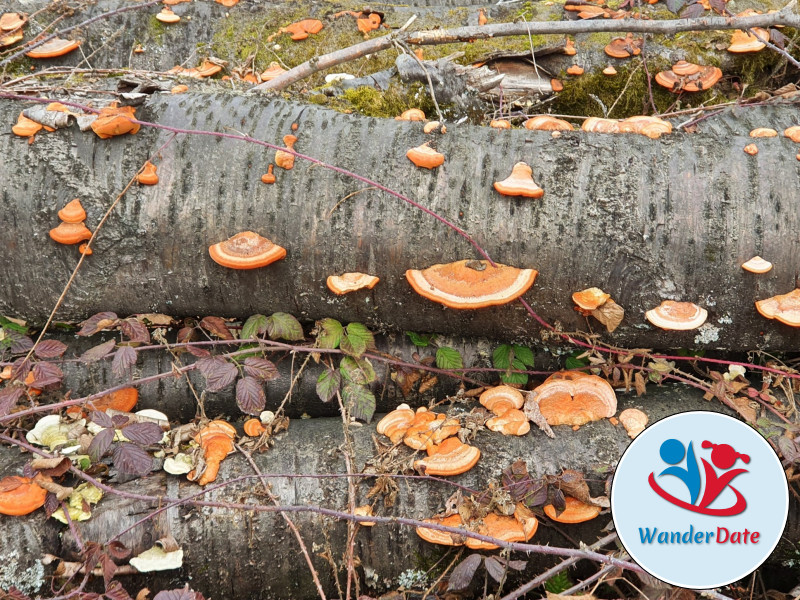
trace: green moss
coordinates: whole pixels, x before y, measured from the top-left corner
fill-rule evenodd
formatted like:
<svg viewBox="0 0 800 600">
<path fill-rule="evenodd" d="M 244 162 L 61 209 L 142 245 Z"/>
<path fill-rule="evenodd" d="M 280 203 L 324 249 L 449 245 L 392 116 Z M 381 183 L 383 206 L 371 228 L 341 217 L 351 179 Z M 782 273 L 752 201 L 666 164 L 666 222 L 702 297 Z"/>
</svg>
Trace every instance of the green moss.
<svg viewBox="0 0 800 600">
<path fill-rule="evenodd" d="M 163 37 L 166 31 L 166 26 L 156 18 L 156 15 L 152 15 L 148 20 L 147 31 L 151 39 L 156 43 L 160 45 L 163 41 Z"/>
<path fill-rule="evenodd" d="M 410 108 L 419 108 L 427 115 L 435 114 L 435 108 L 429 95 L 421 85 L 415 84 L 408 89 L 393 84 L 384 92 L 365 86 L 348 90 L 331 102 L 331 107 L 345 111 L 356 111 L 364 115 L 374 117 L 395 117 Z"/>
</svg>

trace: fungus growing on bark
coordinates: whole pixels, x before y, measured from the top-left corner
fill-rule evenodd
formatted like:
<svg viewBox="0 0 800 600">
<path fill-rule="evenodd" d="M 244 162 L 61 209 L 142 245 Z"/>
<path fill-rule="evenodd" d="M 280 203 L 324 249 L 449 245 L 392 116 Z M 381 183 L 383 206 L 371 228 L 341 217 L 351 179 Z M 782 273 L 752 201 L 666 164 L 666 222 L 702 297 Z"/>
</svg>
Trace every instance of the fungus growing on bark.
<svg viewBox="0 0 800 600">
<path fill-rule="evenodd" d="M 513 408 L 509 408 L 495 417 L 488 419 L 485 426 L 492 431 L 498 432 L 504 435 L 514 435 L 521 436 L 527 434 L 531 428 L 528 419 L 523 411 Z"/>
<path fill-rule="evenodd" d="M 106 410 L 111 409 L 123 412 L 131 412 L 138 402 L 138 390 L 134 387 L 129 387 L 108 393 L 88 402 L 82 407 L 77 405 L 67 408 L 66 414 L 76 416 L 86 416 L 86 410 L 105 412 Z"/>
<path fill-rule="evenodd" d="M 18 42 L 24 38 L 23 28 L 18 28 L 18 29 L 7 32 L 0 30 L 0 48 L 4 48 L 12 45 Z"/>
<path fill-rule="evenodd" d="M 749 156 L 754 156 L 759 153 L 758 152 L 758 148 L 759 147 L 754 144 L 748 144 L 742 149 L 746 152 L 745 153 L 751 155 Z"/>
<path fill-rule="evenodd" d="M 222 66 L 216 63 L 209 60 L 205 60 L 196 70 L 196 76 L 201 78 L 205 78 L 210 77 L 218 73 L 222 70 Z"/>
<path fill-rule="evenodd" d="M 645 317 L 649 322 L 656 326 L 666 330 L 691 330 L 699 327 L 707 320 L 707 311 L 693 303 L 687 302 L 678 302 L 669 300 L 665 300 L 657 307 L 646 312 Z"/>
<path fill-rule="evenodd" d="M 143 168 L 142 172 L 137 175 L 137 181 L 143 185 L 155 185 L 159 182 L 159 178 L 157 174 L 157 166 L 147 160 Z"/>
<path fill-rule="evenodd" d="M 128 133 L 135 134 L 139 131 L 140 125 L 132 121 L 135 117 L 135 108 L 131 106 L 123 106 L 119 107 L 113 102 L 111 105 L 105 108 L 101 109 L 99 116 L 91 123 L 91 128 L 101 139 L 105 139 L 116 136 Z"/>
<path fill-rule="evenodd" d="M 753 138 L 759 138 L 776 137 L 778 134 L 776 130 L 771 128 L 765 128 L 757 128 L 752 130 L 749 135 Z"/>
<path fill-rule="evenodd" d="M 42 125 L 24 116 L 23 112 L 20 112 L 17 123 L 12 128 L 12 132 L 16 135 L 22 137 L 29 137 L 34 135 L 42 129 Z"/>
<path fill-rule="evenodd" d="M 268 172 L 261 176 L 261 181 L 266 184 L 275 184 L 276 178 L 273 172 L 274 165 L 271 162 L 268 167 Z"/>
<path fill-rule="evenodd" d="M 216 480 L 221 462 L 226 456 L 234 451 L 234 442 L 236 435 L 235 428 L 224 421 L 215 420 L 210 422 L 194 436 L 194 441 L 198 443 L 204 452 L 205 470 L 197 481 L 199 485 L 204 486 Z M 189 480 L 194 480 L 197 470 L 193 470 L 187 476 Z"/>
<path fill-rule="evenodd" d="M 74 40 L 67 40 L 59 38 L 55 38 L 26 53 L 26 56 L 37 59 L 42 59 L 59 57 L 73 51 L 79 47 L 81 42 Z"/>
<path fill-rule="evenodd" d="M 363 33 L 366 39 L 368 33 L 379 28 L 382 23 L 381 13 L 373 12 L 368 13 L 370 14 L 359 16 L 356 21 L 358 30 Z"/>
<path fill-rule="evenodd" d="M 254 232 L 246 231 L 237 234 L 226 240 L 210 246 L 209 251 L 211 258 L 217 263 L 225 267 L 242 270 L 259 268 L 286 257 L 286 249 Z"/>
<path fill-rule="evenodd" d="M 50 230 L 49 234 L 51 238 L 58 243 L 68 245 L 78 244 L 91 238 L 92 232 L 87 228 L 83 222 L 77 223 L 69 223 L 63 222 L 57 227 Z"/>
<path fill-rule="evenodd" d="M 181 17 L 175 13 L 168 7 L 165 6 L 156 16 L 156 19 L 163 23 L 168 24 L 173 24 L 179 22 L 181 19 Z"/>
<path fill-rule="evenodd" d="M 570 496 L 566 496 L 565 499 L 566 506 L 565 510 L 558 514 L 556 508 L 551 504 L 545 505 L 543 509 L 546 515 L 551 519 L 557 522 L 571 524 L 585 522 L 593 519 L 598 516 L 601 511 L 600 507 L 588 504 Z"/>
<path fill-rule="evenodd" d="M 292 154 L 283 150 L 277 150 L 275 156 L 275 164 L 279 167 L 286 170 L 290 170 L 294 167 L 295 156 Z M 288 150 L 293 150 L 298 138 L 292 134 L 288 134 L 283 137 L 283 143 Z"/>
<path fill-rule="evenodd" d="M 605 46 L 604 51 L 609 57 L 621 59 L 639 55 L 643 44 L 643 38 L 634 38 L 632 33 L 628 33 L 625 38 L 614 38 L 609 44 Z"/>
<path fill-rule="evenodd" d="M 252 418 L 245 421 L 243 427 L 244 431 L 247 436 L 254 437 L 258 437 L 266 430 L 264 426 L 258 418 Z"/>
<path fill-rule="evenodd" d="M 547 115 L 540 115 L 526 120 L 523 125 L 526 129 L 531 130 L 558 131 L 572 131 L 575 129 L 568 121 Z"/>
<path fill-rule="evenodd" d="M 767 261 L 759 256 L 755 256 L 741 265 L 743 269 L 752 273 L 761 274 L 765 273 L 771 270 L 773 266 L 771 262 Z"/>
<path fill-rule="evenodd" d="M 632 408 L 622 411 L 619 416 L 619 419 L 629 436 L 633 439 L 639 435 L 645 428 L 648 422 L 648 417 L 644 412 L 638 409 Z"/>
<path fill-rule="evenodd" d="M 218 3 L 228 8 L 232 7 L 238 4 L 239 0 L 214 0 Z"/>
<path fill-rule="evenodd" d="M 89 256 L 93 254 L 93 250 L 88 246 L 88 243 L 84 242 L 79 245 L 79 252 L 82 254 Z"/>
<path fill-rule="evenodd" d="M 784 136 L 796 143 L 800 143 L 800 125 L 798 125 L 789 127 L 784 130 Z"/>
<path fill-rule="evenodd" d="M 539 410 L 549 425 L 566 425 L 577 426 L 613 416 L 616 411 L 616 398 L 614 390 L 607 381 L 597 376 L 574 371 L 562 371 L 552 375 L 533 391 L 539 406 Z"/>
<path fill-rule="evenodd" d="M 273 61 L 266 70 L 261 73 L 260 76 L 261 80 L 265 82 L 274 79 L 282 74 L 286 72 L 286 69 L 282 68 L 278 62 Z"/>
<path fill-rule="evenodd" d="M 23 516 L 31 513 L 44 505 L 47 492 L 31 478 L 15 476 L 8 476 L 0 480 L 0 514 L 11 516 Z"/>
<path fill-rule="evenodd" d="M 559 79 L 553 78 L 550 80 L 551 88 L 554 92 L 558 92 L 563 91 L 563 84 Z"/>
<path fill-rule="evenodd" d="M 438 414 L 425 410 L 418 409 L 413 421 L 405 433 L 403 440 L 404 444 L 416 450 L 429 449 L 437 444 L 458 433 L 460 426 L 458 419 L 449 419 L 443 414 Z"/>
<path fill-rule="evenodd" d="M 506 385 L 499 385 L 486 390 L 482 393 L 479 400 L 481 404 L 496 415 L 503 414 L 506 410 L 513 409 L 521 409 L 524 403 L 524 398 L 521 392 L 514 388 Z"/>
<path fill-rule="evenodd" d="M 619 121 L 612 119 L 608 119 L 596 117 L 590 117 L 583 122 L 581 128 L 583 131 L 595 133 L 619 133 Z"/>
<path fill-rule="evenodd" d="M 323 28 L 323 23 L 316 19 L 305 19 L 291 24 L 283 29 L 283 32 L 290 34 L 292 40 L 297 41 L 305 39 L 310 35 L 319 33 Z"/>
<path fill-rule="evenodd" d="M 465 444 L 456 437 L 451 437 L 436 445 L 431 445 L 428 449 L 429 457 L 415 461 L 414 467 L 428 475 L 443 476 L 453 476 L 465 473 L 477 463 L 480 457 L 480 450 L 475 447 Z"/>
<path fill-rule="evenodd" d="M 368 517 L 374 516 L 373 508 L 369 505 L 363 505 L 355 508 L 353 514 L 357 516 Z M 372 527 L 377 523 L 370 521 L 357 521 L 361 526 Z"/>
<path fill-rule="evenodd" d="M 417 535 L 426 541 L 436 544 L 450 546 L 460 546 L 464 544 L 462 536 L 443 531 L 436 530 L 418 526 L 416 530 Z M 439 525 L 456 528 L 462 527 L 463 523 L 460 515 L 458 513 L 445 517 L 436 517 L 429 519 L 425 519 L 424 522 Z"/>
<path fill-rule="evenodd" d="M 761 315 L 769 319 L 774 319 L 780 322 L 793 327 L 800 327 L 800 287 L 789 293 L 781 295 L 777 295 L 767 299 L 755 302 L 756 308 Z"/>
<path fill-rule="evenodd" d="M 746 53 L 757 52 L 766 47 L 765 43 L 760 41 L 756 36 L 741 30 L 735 30 L 732 35 L 729 47 L 726 49 L 732 53 Z M 769 32 L 761 28 L 753 28 L 753 31 L 757 33 L 764 40 L 770 40 Z"/>
<path fill-rule="evenodd" d="M 493 184 L 496 191 L 502 195 L 511 196 L 519 196 L 537 199 L 543 196 L 544 190 L 535 183 L 532 177 L 532 170 L 528 164 L 524 162 L 518 162 L 513 166 L 511 175 L 507 178 Z"/>
<path fill-rule="evenodd" d="M 596 287 L 592 287 L 572 294 L 572 300 L 582 311 L 586 311 L 589 313 L 602 305 L 610 299 L 610 295 L 604 292 L 600 289 Z"/>
<path fill-rule="evenodd" d="M 435 168 L 443 164 L 445 159 L 444 155 L 429 147 L 430 142 L 427 142 L 417 147 L 408 150 L 406 155 L 417 167 L 431 169 Z"/>
<path fill-rule="evenodd" d="M 423 111 L 416 108 L 412 108 L 405 111 L 395 118 L 395 120 L 416 121 L 424 121 L 426 117 Z"/>
<path fill-rule="evenodd" d="M 718 67 L 710 66 L 703 66 L 687 62 L 682 60 L 676 63 L 671 69 L 658 73 L 655 78 L 658 84 L 674 92 L 696 92 L 708 89 L 719 81 L 722 76 L 722 72 Z"/>
<path fill-rule="evenodd" d="M 328 277 L 326 281 L 327 287 L 334 293 L 338 295 L 343 295 L 355 291 L 363 289 L 372 289 L 381 280 L 375 276 L 357 272 L 349 272 L 338 276 L 334 275 Z"/>
<path fill-rule="evenodd" d="M 189 89 L 187 85 L 183 84 L 182 84 L 174 86 L 171 90 L 171 94 L 180 94 L 185 92 Z"/>
<path fill-rule="evenodd" d="M 507 120 L 503 119 L 494 120 L 490 121 L 489 126 L 493 128 L 502 129 L 511 129 L 511 123 Z"/>
<path fill-rule="evenodd" d="M 566 73 L 570 75 L 576 76 L 580 76 L 584 73 L 584 69 L 580 65 L 574 64 L 567 68 Z"/>
<path fill-rule="evenodd" d="M 647 136 L 652 139 L 658 139 L 664 134 L 668 134 L 672 132 L 672 126 L 669 122 L 654 116 L 650 116 L 640 115 L 627 118 L 619 122 L 619 129 L 620 133 L 635 133 Z"/>
<path fill-rule="evenodd" d="M 499 264 L 492 266 L 487 261 L 469 260 L 462 260 L 451 263 L 434 265 L 424 270 L 406 270 L 406 278 L 415 291 L 421 296 L 450 308 L 463 309 L 472 309 L 505 304 L 519 297 L 531 287 L 538 273 L 535 269 L 521 269 Z"/>
<path fill-rule="evenodd" d="M 613 66 L 609 65 L 607 67 L 603 69 L 602 73 L 607 76 L 613 76 L 617 75 L 617 71 Z"/>
<path fill-rule="evenodd" d="M 478 528 L 477 533 L 488 536 L 507 542 L 524 542 L 529 540 L 535 533 L 538 528 L 538 521 L 533 515 L 521 522 L 513 516 L 501 516 L 494 513 L 489 513 Z M 466 538 L 465 545 L 469 548 L 475 550 L 493 550 L 500 547 L 495 544 L 473 538 Z"/>
<path fill-rule="evenodd" d="M 410 427 L 414 421 L 415 413 L 407 404 L 401 404 L 395 410 L 390 412 L 377 423 L 377 432 L 390 438 L 391 442 L 396 444 L 402 440 L 406 432 Z"/>
<path fill-rule="evenodd" d="M 577 52 L 575 45 L 573 40 L 567 36 L 566 39 L 564 48 L 563 53 L 568 56 L 574 56 Z"/>
<path fill-rule="evenodd" d="M 482 26 L 488 23 L 488 19 L 484 8 L 480 8 L 479 11 L 478 22 L 479 26 Z"/>
<path fill-rule="evenodd" d="M 79 199 L 75 198 L 64 206 L 58 213 L 58 216 L 63 222 L 72 224 L 84 222 L 87 216 L 87 215 Z"/>
<path fill-rule="evenodd" d="M 10 12 L 0 15 L 0 31 L 5 32 L 13 31 L 22 27 L 27 21 L 27 15 L 21 13 Z"/>
</svg>

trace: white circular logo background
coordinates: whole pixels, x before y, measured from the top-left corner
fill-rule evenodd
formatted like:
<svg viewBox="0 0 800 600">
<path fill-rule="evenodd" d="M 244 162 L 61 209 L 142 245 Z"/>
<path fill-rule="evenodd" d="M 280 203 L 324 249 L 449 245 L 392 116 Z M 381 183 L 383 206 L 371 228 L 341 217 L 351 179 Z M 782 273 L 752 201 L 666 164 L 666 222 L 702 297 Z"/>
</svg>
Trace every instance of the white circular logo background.
<svg viewBox="0 0 800 600">
<path fill-rule="evenodd" d="M 630 444 L 616 468 L 611 493 L 612 516 L 621 542 L 634 560 L 649 573 L 673 585 L 697 589 L 720 587 L 742 578 L 757 568 L 771 553 L 779 541 L 786 523 L 789 499 L 787 482 L 778 457 L 765 439 L 753 428 L 731 417 L 717 413 L 698 411 L 673 415 L 651 425 Z"/>
</svg>

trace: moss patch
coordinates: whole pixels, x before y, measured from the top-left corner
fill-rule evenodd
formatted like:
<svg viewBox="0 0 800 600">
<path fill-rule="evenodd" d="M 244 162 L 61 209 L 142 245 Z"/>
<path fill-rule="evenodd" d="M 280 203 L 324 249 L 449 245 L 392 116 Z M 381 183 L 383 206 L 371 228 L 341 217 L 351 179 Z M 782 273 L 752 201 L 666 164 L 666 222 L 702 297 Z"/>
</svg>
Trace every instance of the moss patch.
<svg viewBox="0 0 800 600">
<path fill-rule="evenodd" d="M 419 108 L 428 116 L 435 115 L 435 108 L 429 95 L 421 84 L 414 84 L 408 88 L 392 85 L 384 92 L 366 86 L 347 90 L 340 96 L 331 100 L 329 106 L 336 109 L 349 112 L 356 111 L 366 116 L 375 117 L 392 118 L 411 108 Z"/>
</svg>

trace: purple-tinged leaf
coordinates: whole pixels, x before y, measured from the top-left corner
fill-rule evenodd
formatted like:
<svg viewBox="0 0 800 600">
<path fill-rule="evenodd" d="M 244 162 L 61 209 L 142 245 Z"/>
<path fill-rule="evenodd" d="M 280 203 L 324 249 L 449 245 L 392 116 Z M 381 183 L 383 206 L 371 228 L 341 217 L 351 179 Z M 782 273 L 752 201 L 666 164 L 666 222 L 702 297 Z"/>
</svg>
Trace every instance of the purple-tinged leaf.
<svg viewBox="0 0 800 600">
<path fill-rule="evenodd" d="M 124 560 L 128 558 L 131 554 L 131 550 L 119 541 L 112 541 L 107 544 L 106 548 L 110 556 L 118 560 Z"/>
<path fill-rule="evenodd" d="M 32 340 L 27 336 L 13 330 L 4 330 L 5 334 L 5 342 L 9 344 L 9 348 L 12 354 L 21 354 L 29 352 L 34 345 Z"/>
<path fill-rule="evenodd" d="M 144 450 L 135 444 L 123 442 L 117 445 L 113 454 L 113 461 L 116 468 L 122 473 L 137 476 L 144 476 L 150 473 L 152 469 L 153 461 L 152 457 Z"/>
<path fill-rule="evenodd" d="M 263 358 L 249 357 L 244 360 L 244 370 L 246 374 L 258 379 L 265 381 L 270 381 L 279 378 L 279 372 L 273 362 Z"/>
<path fill-rule="evenodd" d="M 58 499 L 56 495 L 52 492 L 48 492 L 45 497 L 45 501 L 44 506 L 47 519 L 57 510 L 61 508 L 61 504 Z"/>
<path fill-rule="evenodd" d="M 447 591 L 457 591 L 466 589 L 470 584 L 475 574 L 483 559 L 483 556 L 479 554 L 471 554 L 457 565 L 451 573 L 448 586 Z"/>
<path fill-rule="evenodd" d="M 196 361 L 197 368 L 206 379 L 207 387 L 209 391 L 218 391 L 230 385 L 236 378 L 238 374 L 238 369 L 234 365 L 222 358 L 215 356 Z"/>
<path fill-rule="evenodd" d="M 151 341 L 149 332 L 146 326 L 135 318 L 130 318 L 120 321 L 119 325 L 122 332 L 131 342 L 138 343 L 143 343 L 147 344 Z"/>
<path fill-rule="evenodd" d="M 20 387 L 7 387 L 3 389 L 0 389 L 0 418 L 8 414 L 9 414 L 25 391 Z"/>
<path fill-rule="evenodd" d="M 236 387 L 236 395 L 237 403 L 242 412 L 252 415 L 257 415 L 264 410 L 266 400 L 266 396 L 262 385 L 260 381 L 250 376 L 245 376 L 238 381 Z"/>
<path fill-rule="evenodd" d="M 785 45 L 787 38 L 784 34 L 775 28 L 770 28 L 770 41 L 781 49 L 785 49 Z"/>
<path fill-rule="evenodd" d="M 176 336 L 176 342 L 180 344 L 191 342 L 195 332 L 195 327 L 184 327 L 179 329 Z"/>
<path fill-rule="evenodd" d="M 368 422 L 370 422 L 375 411 L 376 405 L 376 399 L 370 390 L 363 386 L 351 383 L 347 383 L 342 390 L 342 398 L 344 402 L 350 409 L 351 414 L 354 418 Z"/>
<path fill-rule="evenodd" d="M 324 402 L 329 402 L 340 388 L 342 377 L 339 370 L 326 369 L 324 372 L 319 375 L 316 386 L 316 391 L 320 399 Z"/>
<path fill-rule="evenodd" d="M 101 562 L 106 587 L 104 595 L 109 600 L 132 600 L 131 596 L 126 591 L 118 580 L 112 580 L 117 568 L 110 557 L 104 554 L 104 558 Z"/>
<path fill-rule="evenodd" d="M 107 428 L 101 430 L 94 438 L 90 444 L 87 452 L 90 458 L 93 463 L 98 463 L 102 458 L 111 446 L 115 434 L 115 430 L 111 428 Z"/>
<path fill-rule="evenodd" d="M 36 362 L 33 367 L 33 382 L 29 385 L 33 388 L 40 389 L 50 385 L 60 383 L 63 379 L 63 371 L 56 365 L 49 362 Z"/>
<path fill-rule="evenodd" d="M 204 348 L 197 346 L 188 346 L 186 349 L 189 353 L 198 358 L 206 358 L 211 356 L 211 352 Z"/>
<path fill-rule="evenodd" d="M 27 376 L 31 369 L 32 365 L 31 361 L 21 357 L 12 362 L 11 381 L 23 381 Z"/>
<path fill-rule="evenodd" d="M 130 420 L 127 416 L 119 414 L 111 417 L 112 424 L 115 428 L 119 429 L 126 426 Z"/>
<path fill-rule="evenodd" d="M 295 341 L 304 339 L 302 327 L 297 319 L 288 313 L 276 312 L 267 318 L 267 331 L 270 339 L 283 339 L 289 341 Z"/>
<path fill-rule="evenodd" d="M 685 6 L 686 2 L 685 0 L 665 0 L 665 3 L 668 10 L 677 15 L 684 6 Z"/>
<path fill-rule="evenodd" d="M 96 362 L 106 357 L 111 352 L 112 352 L 116 344 L 115 340 L 111 339 L 86 351 L 81 355 L 80 360 L 81 362 L 86 363 Z"/>
<path fill-rule="evenodd" d="M 215 316 L 207 316 L 202 319 L 199 324 L 204 329 L 223 340 L 233 340 L 234 338 L 223 319 Z"/>
<path fill-rule="evenodd" d="M 127 346 L 120 346 L 117 349 L 112 362 L 112 372 L 120 378 L 131 370 L 137 359 L 137 353 L 134 348 Z"/>
<path fill-rule="evenodd" d="M 187 584 L 184 588 L 180 588 L 171 590 L 164 590 L 157 593 L 153 600 L 203 600 L 202 594 L 192 591 Z"/>
<path fill-rule="evenodd" d="M 719 14 L 724 14 L 726 9 L 726 0 L 709 0 L 709 5 L 713 11 Z"/>
<path fill-rule="evenodd" d="M 90 421 L 96 424 L 101 427 L 108 428 L 114 428 L 114 423 L 112 419 L 108 414 L 103 411 L 92 411 L 89 417 Z"/>
<path fill-rule="evenodd" d="M 797 462 L 800 457 L 800 449 L 794 441 L 782 435 L 777 437 L 777 442 L 782 458 L 790 464 Z"/>
<path fill-rule="evenodd" d="M 123 435 L 131 441 L 145 446 L 159 443 L 163 437 L 163 431 L 157 424 L 150 422 L 144 422 L 140 423 L 133 423 L 124 427 L 122 431 Z"/>
<path fill-rule="evenodd" d="M 505 568 L 496 558 L 492 556 L 487 556 L 484 562 L 484 565 L 488 574 L 498 583 L 502 580 L 505 573 Z"/>
<path fill-rule="evenodd" d="M 19 589 L 12 585 L 8 589 L 5 593 L 5 597 L 2 597 L 2 600 L 31 600 L 29 596 L 25 594 Z"/>
<path fill-rule="evenodd" d="M 112 326 L 116 324 L 118 320 L 116 313 L 110 312 L 102 312 L 94 315 L 88 319 L 81 323 L 82 328 L 77 335 L 82 336 L 90 336 L 104 329 Z"/>
<path fill-rule="evenodd" d="M 57 340 L 43 340 L 36 345 L 34 352 L 37 357 L 43 359 L 50 359 L 60 357 L 66 352 L 67 346 L 63 343 Z"/>
<path fill-rule="evenodd" d="M 679 16 L 686 19 L 697 18 L 705 12 L 703 5 L 698 2 L 687 6 L 681 11 Z"/>
</svg>

